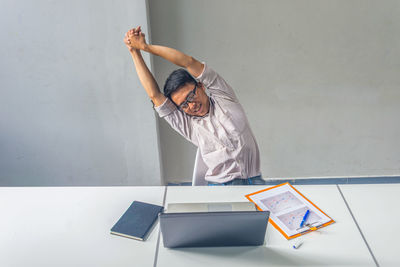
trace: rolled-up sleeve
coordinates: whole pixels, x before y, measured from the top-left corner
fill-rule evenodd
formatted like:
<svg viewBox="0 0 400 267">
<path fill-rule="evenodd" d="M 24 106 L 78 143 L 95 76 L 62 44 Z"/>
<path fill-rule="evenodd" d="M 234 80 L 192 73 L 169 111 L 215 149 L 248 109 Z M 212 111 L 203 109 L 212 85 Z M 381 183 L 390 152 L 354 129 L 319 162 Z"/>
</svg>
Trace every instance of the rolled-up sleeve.
<svg viewBox="0 0 400 267">
<path fill-rule="evenodd" d="M 215 71 L 208 67 L 208 65 L 204 62 L 203 61 L 204 67 L 202 73 L 197 77 L 195 77 L 197 81 L 201 82 L 202 83 L 207 87 L 208 87 L 213 84 L 218 75 Z"/>
<path fill-rule="evenodd" d="M 193 128 L 192 121 L 191 117 L 186 114 L 178 109 L 172 101 L 168 97 L 161 105 L 154 108 L 160 117 L 166 120 L 171 127 L 181 135 L 191 142 L 195 145 L 198 146 L 197 138 L 194 134 Z"/>
<path fill-rule="evenodd" d="M 204 68 L 201 74 L 197 77 L 196 76 L 196 80 L 204 84 L 208 91 L 215 97 L 222 97 L 229 100 L 236 102 L 238 101 L 236 96 L 233 90 L 229 84 L 215 71 L 211 68 L 205 63 L 203 61 L 204 67 Z"/>
<path fill-rule="evenodd" d="M 166 98 L 164 102 L 160 105 L 157 107 L 155 107 L 156 112 L 158 113 L 161 118 L 163 118 L 168 115 L 177 110 L 177 108 L 173 102 L 168 98 Z"/>
</svg>

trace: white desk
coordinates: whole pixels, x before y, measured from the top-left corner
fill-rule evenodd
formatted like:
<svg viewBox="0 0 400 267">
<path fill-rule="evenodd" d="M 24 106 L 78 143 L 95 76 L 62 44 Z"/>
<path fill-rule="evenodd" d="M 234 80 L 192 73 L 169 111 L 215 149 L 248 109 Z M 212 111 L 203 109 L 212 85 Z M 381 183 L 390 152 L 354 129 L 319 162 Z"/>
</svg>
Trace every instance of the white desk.
<svg viewBox="0 0 400 267">
<path fill-rule="evenodd" d="M 299 250 L 293 250 L 290 245 L 292 241 L 288 241 L 270 225 L 268 226 L 265 245 L 258 247 L 239 247 L 168 249 L 164 248 L 161 238 L 156 259 L 157 241 L 159 230 L 158 224 L 151 233 L 147 241 L 143 242 L 111 235 L 110 230 L 134 199 L 156 204 L 162 205 L 165 187 L 34 187 L 14 188 L 0 187 L 0 266 L 153 266 L 155 259 L 158 266 L 262 266 L 295 265 L 312 266 L 331 265 L 340 266 L 347 265 L 374 266 L 374 262 L 336 186 L 332 185 L 311 185 L 309 186 L 294 186 L 337 222 L 316 232 L 303 236 L 304 244 Z M 373 252 L 381 265 L 400 265 L 396 255 L 396 246 L 392 246 L 399 236 L 393 230 L 393 221 L 370 220 L 370 210 L 374 210 L 376 218 L 384 218 L 389 215 L 396 216 L 398 195 L 400 184 L 388 185 L 360 185 L 340 186 Z M 265 186 L 187 187 L 168 187 L 166 203 L 179 202 L 202 202 L 247 201 L 243 195 L 265 188 Z M 380 210 L 384 205 L 386 209 Z"/>
<path fill-rule="evenodd" d="M 111 235 L 109 230 L 130 205 L 133 200 L 139 200 L 155 204 L 162 205 L 165 187 L 36 187 L 14 188 L 0 187 L 0 266 L 123 266 L 153 266 L 159 229 L 158 224 L 145 242 L 138 241 Z"/>
<path fill-rule="evenodd" d="M 376 266 L 338 190 L 336 185 L 311 185 L 309 186 L 294 186 L 337 222 L 314 233 L 303 236 L 304 243 L 300 249 L 296 250 L 290 247 L 291 241 L 287 241 L 272 225 L 268 225 L 266 236 L 266 245 L 259 247 L 200 248 L 168 249 L 163 246 L 161 237 L 157 262 L 157 266 L 202 266 L 263 266 L 294 265 L 313 266 L 330 265 L 341 266 L 345 265 Z M 266 186 L 229 186 L 224 187 L 168 187 L 166 199 L 166 204 L 176 202 L 201 202 L 246 201 L 244 195 L 261 189 Z"/>
<path fill-rule="evenodd" d="M 378 184 L 376 185 L 340 185 L 343 194 L 354 216 L 376 259 L 380 266 L 400 266 L 399 250 L 400 246 L 397 242 L 400 240 L 400 233 L 398 229 L 400 225 L 399 218 L 400 188 L 400 184 Z"/>
</svg>

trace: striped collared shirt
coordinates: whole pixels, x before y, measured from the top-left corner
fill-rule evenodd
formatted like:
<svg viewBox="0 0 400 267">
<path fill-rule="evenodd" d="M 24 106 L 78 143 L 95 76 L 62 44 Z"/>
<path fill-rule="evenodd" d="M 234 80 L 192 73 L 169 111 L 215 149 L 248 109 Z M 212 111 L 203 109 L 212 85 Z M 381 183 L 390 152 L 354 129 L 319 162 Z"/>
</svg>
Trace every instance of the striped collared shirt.
<svg viewBox="0 0 400 267">
<path fill-rule="evenodd" d="M 167 98 L 164 103 L 155 108 L 161 118 L 164 118 L 170 125 L 176 131 L 199 148 L 202 158 L 208 169 L 205 178 L 207 181 L 220 183 L 228 182 L 236 178 L 247 178 L 260 175 L 260 162 L 259 149 L 257 143 L 249 125 L 246 115 L 233 90 L 226 82 L 223 78 L 205 64 L 203 72 L 196 80 L 202 82 L 207 89 L 210 101 L 210 109 L 208 114 L 203 117 L 197 117 L 188 115 L 177 108 L 171 100 Z"/>
</svg>

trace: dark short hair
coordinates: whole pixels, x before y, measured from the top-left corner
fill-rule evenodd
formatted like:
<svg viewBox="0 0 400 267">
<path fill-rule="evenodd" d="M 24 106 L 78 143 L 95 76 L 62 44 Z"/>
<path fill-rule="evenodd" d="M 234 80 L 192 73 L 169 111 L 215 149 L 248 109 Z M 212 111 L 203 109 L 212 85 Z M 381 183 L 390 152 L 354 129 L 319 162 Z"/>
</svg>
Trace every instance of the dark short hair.
<svg viewBox="0 0 400 267">
<path fill-rule="evenodd" d="M 163 91 L 165 96 L 171 99 L 171 94 L 176 91 L 183 86 L 188 83 L 196 84 L 197 83 L 195 79 L 191 76 L 189 72 L 184 69 L 177 69 L 170 74 L 165 83 Z"/>
</svg>

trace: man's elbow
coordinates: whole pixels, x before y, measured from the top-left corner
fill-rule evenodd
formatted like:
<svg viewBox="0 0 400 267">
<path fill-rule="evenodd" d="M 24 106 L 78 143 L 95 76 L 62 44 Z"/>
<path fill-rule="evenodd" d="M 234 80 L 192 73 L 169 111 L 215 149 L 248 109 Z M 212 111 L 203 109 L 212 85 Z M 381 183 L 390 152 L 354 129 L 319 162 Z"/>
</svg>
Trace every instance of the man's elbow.
<svg viewBox="0 0 400 267">
<path fill-rule="evenodd" d="M 200 63 L 194 58 L 195 57 L 189 56 L 185 67 L 189 69 L 189 68 L 193 68 L 194 65 L 195 67 L 196 63 Z"/>
<path fill-rule="evenodd" d="M 187 67 L 187 69 L 191 75 L 195 76 L 193 77 L 198 77 L 202 73 L 204 66 L 204 64 L 192 57 L 190 57 L 190 63 Z"/>
<path fill-rule="evenodd" d="M 166 98 L 165 95 L 160 92 L 158 93 L 157 93 L 149 95 L 149 96 L 151 100 L 155 105 L 155 106 L 159 106 L 160 105 L 164 102 Z"/>
<path fill-rule="evenodd" d="M 164 95 L 160 92 L 156 92 L 158 93 L 150 93 L 148 94 L 150 99 L 152 100 L 152 101 L 161 97 L 161 95 Z"/>
</svg>

